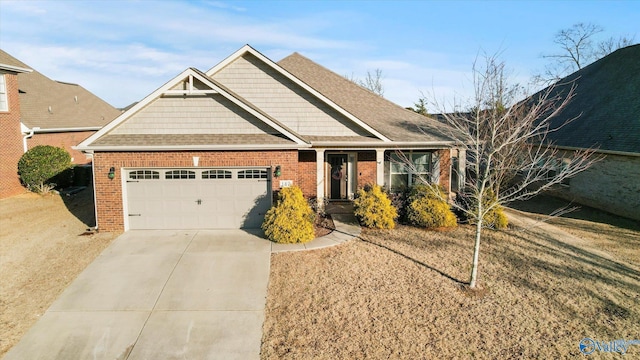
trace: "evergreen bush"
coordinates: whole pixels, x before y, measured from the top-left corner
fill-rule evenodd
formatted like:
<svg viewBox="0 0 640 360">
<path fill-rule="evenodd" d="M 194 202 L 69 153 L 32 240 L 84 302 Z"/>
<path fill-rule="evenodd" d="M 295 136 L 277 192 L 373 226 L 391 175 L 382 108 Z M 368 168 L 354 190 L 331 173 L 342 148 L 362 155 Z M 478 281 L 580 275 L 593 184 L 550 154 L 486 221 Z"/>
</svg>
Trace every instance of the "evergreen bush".
<svg viewBox="0 0 640 360">
<path fill-rule="evenodd" d="M 30 190 L 39 193 L 45 193 L 55 187 L 55 178 L 71 167 L 71 158 L 68 152 L 64 149 L 48 145 L 39 145 L 26 152 L 20 159 L 18 163 L 18 173 L 23 184 Z"/>
<path fill-rule="evenodd" d="M 392 206 L 391 202 L 387 195 L 383 192 L 380 186 L 377 185 L 373 186 L 368 186 L 358 191 L 357 196 L 354 202 L 354 213 L 362 225 L 369 228 L 392 229 L 395 227 L 395 219 L 398 217 L 396 208 Z"/>
<path fill-rule="evenodd" d="M 448 203 L 443 200 L 447 194 L 437 185 L 430 185 L 423 184 L 414 186 L 408 198 L 407 217 L 410 224 L 421 227 L 430 228 L 436 228 L 453 227 L 457 226 L 457 220 Z"/>
<path fill-rule="evenodd" d="M 281 243 L 303 243 L 311 241 L 315 238 L 315 233 L 313 225 L 314 219 L 314 215 L 313 211 L 304 197 L 300 188 L 295 186 L 280 189 L 276 205 L 267 211 L 262 227 L 268 239 L 274 242 Z"/>
</svg>

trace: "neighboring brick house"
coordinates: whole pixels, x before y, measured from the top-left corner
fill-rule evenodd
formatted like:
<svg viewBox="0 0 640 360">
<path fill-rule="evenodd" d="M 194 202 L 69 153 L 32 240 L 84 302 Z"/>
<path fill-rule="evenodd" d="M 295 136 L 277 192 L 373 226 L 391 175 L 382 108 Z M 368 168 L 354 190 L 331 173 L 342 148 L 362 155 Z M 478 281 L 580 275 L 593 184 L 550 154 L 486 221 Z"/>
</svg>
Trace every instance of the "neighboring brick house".
<svg viewBox="0 0 640 360">
<path fill-rule="evenodd" d="M 436 121 L 407 110 L 363 88 L 296 53 L 276 63 L 247 45 L 205 73 L 193 68 L 187 69 L 136 104 L 77 147 L 93 157 L 98 227 L 103 230 L 246 228 L 259 227 L 275 193 L 281 188 L 292 185 L 300 186 L 306 196 L 339 201 L 352 199 L 358 188 L 368 184 L 380 184 L 395 188 L 410 186 L 420 175 L 450 190 L 451 152 L 454 146 L 450 128 Z M 407 156 L 416 166 L 402 166 L 398 151 Z"/>
<path fill-rule="evenodd" d="M 553 132 L 549 133 L 548 138 L 559 150 L 568 153 L 581 149 L 596 149 L 597 154 L 604 156 L 603 160 L 569 180 L 567 184 L 555 191 L 554 195 L 640 221 L 640 45 L 632 45 L 618 50 L 561 80 L 553 95 L 560 91 L 566 94 L 569 86 L 575 86 L 575 95 L 566 108 L 553 119 L 551 127 L 559 127 L 570 119 L 575 119 Z"/>
<path fill-rule="evenodd" d="M 25 190 L 21 185 L 17 173 L 17 164 L 24 151 L 23 152 L 20 118 L 20 110 L 18 78 L 18 74 L 31 72 L 32 70 L 27 68 L 3 63 L 0 58 L 0 199 L 19 194 Z"/>
<path fill-rule="evenodd" d="M 60 82 L 52 80 L 37 71 L 29 71 L 17 74 L 17 86 L 11 109 L 11 115 L 19 119 L 19 139 L 12 135 L 12 139 L 3 139 L 3 141 L 11 142 L 10 149 L 20 149 L 20 155 L 36 145 L 50 145 L 64 148 L 69 152 L 75 164 L 85 164 L 91 161 L 83 154 L 72 148 L 122 113 L 79 85 Z M 0 63 L 11 67 L 25 69 L 30 67 L 0 49 Z M 0 158 L 3 168 L 11 169 L 10 182 L 15 183 L 17 179 L 17 160 L 13 157 L 4 157 Z"/>
</svg>

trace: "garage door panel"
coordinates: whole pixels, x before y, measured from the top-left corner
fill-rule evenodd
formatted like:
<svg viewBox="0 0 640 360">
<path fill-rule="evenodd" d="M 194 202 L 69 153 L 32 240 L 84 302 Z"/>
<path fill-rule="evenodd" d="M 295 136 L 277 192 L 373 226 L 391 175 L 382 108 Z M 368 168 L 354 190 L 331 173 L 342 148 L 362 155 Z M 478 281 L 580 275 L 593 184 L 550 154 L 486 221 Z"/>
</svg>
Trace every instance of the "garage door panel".
<svg viewBox="0 0 640 360">
<path fill-rule="evenodd" d="M 154 179 L 142 179 L 138 181 L 127 182 L 127 197 L 129 213 L 129 229 L 211 229 L 234 228 L 260 228 L 265 212 L 271 207 L 270 184 L 269 179 L 247 178 L 238 179 L 239 170 L 215 170 L 215 174 L 222 174 L 227 178 L 208 178 L 212 172 L 206 169 L 162 170 L 155 170 L 161 174 Z M 175 174 L 183 174 L 195 171 L 196 178 L 165 179 L 164 173 L 170 173 L 169 177 L 175 177 Z M 260 174 L 263 176 L 269 173 L 263 170 L 247 170 L 248 175 L 256 177 Z M 131 171 L 138 173 L 150 172 L 149 169 Z"/>
</svg>

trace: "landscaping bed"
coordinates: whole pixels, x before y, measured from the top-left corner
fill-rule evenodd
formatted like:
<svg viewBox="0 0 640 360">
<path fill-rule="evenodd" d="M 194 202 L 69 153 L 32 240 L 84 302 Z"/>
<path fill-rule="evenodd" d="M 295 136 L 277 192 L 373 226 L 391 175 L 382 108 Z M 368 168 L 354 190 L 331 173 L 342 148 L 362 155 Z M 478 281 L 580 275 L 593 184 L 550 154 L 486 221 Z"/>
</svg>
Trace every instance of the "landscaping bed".
<svg viewBox="0 0 640 360">
<path fill-rule="evenodd" d="M 580 356 L 579 343 L 585 336 L 600 341 L 639 339 L 640 330 L 640 228 L 622 227 L 580 219 L 581 241 L 570 241 L 562 231 L 550 234 L 537 227 L 522 229 L 515 227 L 505 231 L 486 231 L 481 247 L 479 278 L 482 291 L 472 294 L 462 289 L 469 278 L 472 255 L 474 228 L 465 224 L 451 231 L 437 232 L 402 226 L 394 230 L 364 230 L 360 238 L 340 246 L 313 251 L 273 254 L 261 355 L 263 359 L 430 358 L 566 358 Z M 640 355 L 640 344 L 628 348 L 627 355 Z M 616 235 L 601 236 L 601 231 L 609 231 Z M 571 221 L 562 225 L 572 229 Z M 603 240 L 609 245 L 603 250 Z"/>
</svg>

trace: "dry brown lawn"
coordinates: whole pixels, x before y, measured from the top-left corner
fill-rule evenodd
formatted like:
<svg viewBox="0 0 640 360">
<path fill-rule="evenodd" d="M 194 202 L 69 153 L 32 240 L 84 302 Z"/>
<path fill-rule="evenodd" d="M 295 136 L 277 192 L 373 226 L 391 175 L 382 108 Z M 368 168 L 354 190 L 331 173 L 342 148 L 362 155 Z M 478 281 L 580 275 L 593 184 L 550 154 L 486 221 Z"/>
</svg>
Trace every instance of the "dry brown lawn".
<svg viewBox="0 0 640 360">
<path fill-rule="evenodd" d="M 473 296 L 461 289 L 469 277 L 473 242 L 473 228 L 465 225 L 448 232 L 432 232 L 405 226 L 389 231 L 365 230 L 359 239 L 340 246 L 313 251 L 272 254 L 271 270 L 261 355 L 263 359 L 369 359 L 566 358 L 580 355 L 578 343 L 587 336 L 600 341 L 640 339 L 640 228 L 630 229 L 598 224 L 585 224 L 576 234 L 590 234 L 578 240 L 567 241 L 561 233 L 549 234 L 541 228 L 486 231 L 481 250 L 480 281 L 485 293 Z M 627 357 L 640 356 L 640 344 L 629 348 Z M 619 354 L 597 353 L 598 358 L 618 358 Z M 617 234 L 600 237 L 605 228 Z"/>
<path fill-rule="evenodd" d="M 31 327 L 68 285 L 118 234 L 102 233 L 81 237 L 89 223 L 93 221 L 93 205 L 91 188 L 72 197 L 62 197 L 58 195 L 41 196 L 33 194 L 26 194 L 6 199 L 0 200 L 0 358 L 19 341 L 26 331 Z"/>
</svg>

